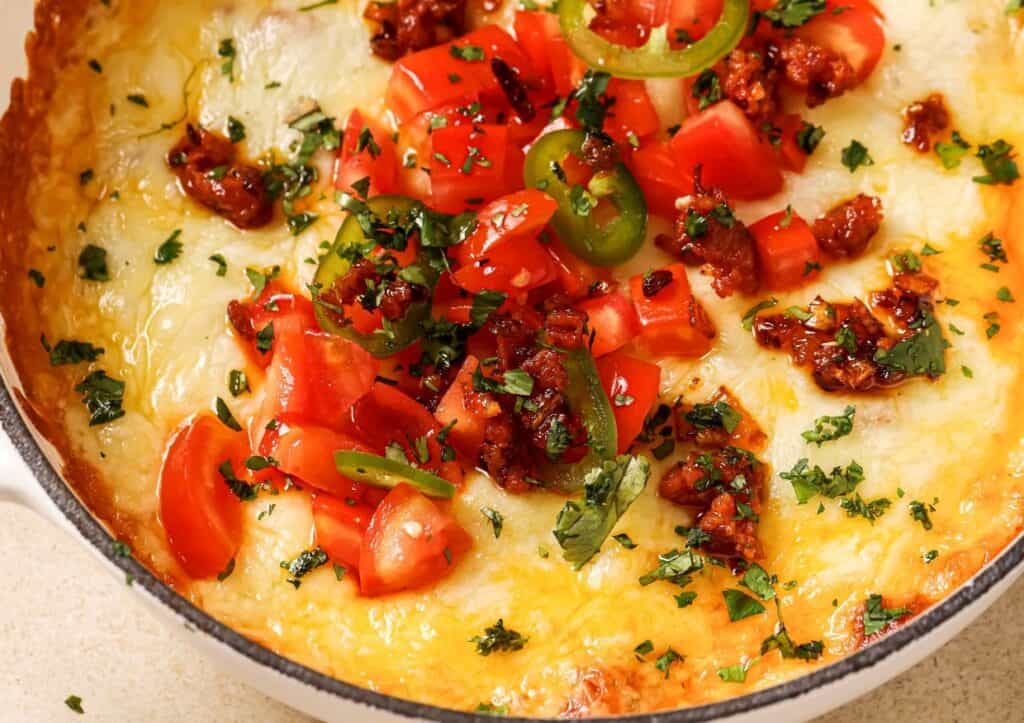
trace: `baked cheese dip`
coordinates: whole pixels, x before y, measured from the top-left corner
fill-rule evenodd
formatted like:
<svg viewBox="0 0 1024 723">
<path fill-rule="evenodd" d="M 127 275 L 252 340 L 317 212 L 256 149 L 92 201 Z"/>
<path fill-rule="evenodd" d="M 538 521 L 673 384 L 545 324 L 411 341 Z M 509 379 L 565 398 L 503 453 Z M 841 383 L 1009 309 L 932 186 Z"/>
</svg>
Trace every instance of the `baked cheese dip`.
<svg viewBox="0 0 1024 723">
<path fill-rule="evenodd" d="M 651 0 L 538 2 L 290 0 L 41 0 L 28 49 L 31 70 L 0 127 L 1 313 L 30 417 L 63 458 L 68 482 L 130 552 L 200 608 L 274 652 L 371 690 L 462 711 L 585 718 L 697 705 L 765 688 L 831 663 L 888 633 L 954 591 L 1001 551 L 1024 525 L 1021 439 L 1024 200 L 1017 150 L 1024 141 L 1024 13 L 1006 0 Z"/>
</svg>

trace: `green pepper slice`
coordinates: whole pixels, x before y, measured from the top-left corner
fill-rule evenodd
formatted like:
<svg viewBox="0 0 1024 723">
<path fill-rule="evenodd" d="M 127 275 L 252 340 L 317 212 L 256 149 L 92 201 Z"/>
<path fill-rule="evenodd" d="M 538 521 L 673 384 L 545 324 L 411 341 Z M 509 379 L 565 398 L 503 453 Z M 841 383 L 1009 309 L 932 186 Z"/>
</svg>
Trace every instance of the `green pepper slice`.
<svg viewBox="0 0 1024 723">
<path fill-rule="evenodd" d="M 360 332 L 339 320 L 343 313 L 341 309 L 321 300 L 314 293 L 314 307 L 317 320 L 323 330 L 350 339 L 378 358 L 389 357 L 414 343 L 423 334 L 422 323 L 431 315 L 431 299 L 412 303 L 403 318 L 393 322 L 385 321 L 383 328 L 369 333 Z M 352 267 L 345 250 L 364 248 L 371 244 L 357 214 L 351 212 L 339 230 L 331 249 L 321 260 L 314 278 L 314 288 L 322 291 L 328 289 Z M 384 221 L 391 219 L 407 219 L 420 202 L 402 196 L 379 196 L 366 201 L 366 206 L 376 219 Z M 422 247 L 416 267 L 423 272 L 423 279 L 432 290 L 438 274 L 424 258 Z"/>
<path fill-rule="evenodd" d="M 374 486 L 392 489 L 402 483 L 408 483 L 426 495 L 444 499 L 452 499 L 456 490 L 455 485 L 440 477 L 428 472 L 376 454 L 353 451 L 336 451 L 334 455 L 335 464 L 339 473 L 353 480 Z"/>
<path fill-rule="evenodd" d="M 587 135 L 583 130 L 561 130 L 544 135 L 532 147 L 526 158 L 524 170 L 526 186 L 541 189 L 559 203 L 551 222 L 559 237 L 572 252 L 589 263 L 600 266 L 612 266 L 620 264 L 634 256 L 643 244 L 647 226 L 647 207 L 643 192 L 625 165 L 619 162 L 609 171 L 597 171 L 585 187 L 569 184 L 561 165 L 570 154 L 582 158 L 582 147 Z M 606 208 L 596 203 L 608 201 L 616 212 L 611 218 L 607 218 Z"/>
<path fill-rule="evenodd" d="M 638 79 L 658 77 L 683 77 L 695 75 L 710 67 L 736 47 L 747 31 L 750 14 L 750 0 L 725 0 L 721 19 L 703 38 L 683 49 L 675 50 L 670 47 L 666 26 L 653 29 L 647 43 L 641 47 L 631 48 L 611 42 L 590 30 L 586 12 L 588 5 L 587 0 L 561 0 L 558 5 L 561 30 L 570 48 L 589 65 L 618 77 Z"/>
<path fill-rule="evenodd" d="M 604 461 L 615 458 L 618 444 L 617 427 L 611 403 L 601 383 L 593 357 L 587 349 L 580 348 L 566 353 L 564 365 L 569 382 L 566 394 L 570 409 L 579 414 L 588 436 L 588 451 L 585 458 L 570 464 L 545 463 L 540 471 L 543 479 L 549 487 L 564 492 L 575 492 L 582 488 L 587 474 Z"/>
</svg>

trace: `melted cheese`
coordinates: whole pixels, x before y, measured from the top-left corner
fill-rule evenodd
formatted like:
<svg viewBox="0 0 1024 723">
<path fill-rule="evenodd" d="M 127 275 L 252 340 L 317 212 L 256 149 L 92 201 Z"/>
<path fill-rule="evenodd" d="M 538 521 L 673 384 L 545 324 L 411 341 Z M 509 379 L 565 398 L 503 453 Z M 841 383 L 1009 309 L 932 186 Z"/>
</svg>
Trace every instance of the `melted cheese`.
<svg viewBox="0 0 1024 723">
<path fill-rule="evenodd" d="M 962 302 L 937 314 L 966 333 L 950 337 L 949 372 L 936 383 L 912 382 L 889 394 L 853 397 L 825 394 L 784 356 L 761 351 L 738 323 L 752 298 L 718 299 L 696 272 L 691 282 L 721 332 L 713 352 L 699 362 L 663 361 L 664 396 L 703 400 L 722 384 L 730 388 L 769 435 L 763 459 L 778 473 L 805 456 L 826 469 L 856 459 L 865 467 L 864 498 L 889 497 L 894 505 L 876 524 L 849 518 L 836 506 L 797 505 L 790 485 L 773 474 L 760 527 L 769 571 L 797 586 L 780 592 L 782 612 L 795 641 L 825 640 L 825 663 L 853 648 L 852 622 L 867 595 L 878 591 L 892 601 L 939 600 L 1012 540 L 1024 521 L 1020 423 L 1009 405 L 1022 394 L 1018 357 L 1024 343 L 1015 307 L 995 302 L 995 289 L 1005 284 L 1024 297 L 1016 260 L 1021 234 L 1005 227 L 1006 197 L 971 182 L 975 160 L 952 172 L 900 145 L 901 108 L 935 90 L 944 93 L 965 138 L 985 142 L 1002 136 L 1019 144 L 1024 40 L 1002 12 L 1003 0 L 939 4 L 882 1 L 891 49 L 868 85 L 807 114 L 828 133 L 803 176 L 789 176 L 782 196 L 737 209 L 748 222 L 790 204 L 808 219 L 858 191 L 882 196 L 888 219 L 867 258 L 831 267 L 811 286 L 781 297 L 779 305 L 804 304 L 815 295 L 841 301 L 887 285 L 882 259 L 894 250 L 930 244 L 944 252 L 925 260 L 943 293 Z M 286 121 L 310 99 L 339 119 L 355 107 L 378 113 L 389 67 L 373 59 L 357 5 L 349 0 L 305 14 L 268 0 L 152 0 L 121 5 L 89 24 L 73 57 L 99 57 L 105 70 L 99 77 L 79 62 L 66 68 L 48 121 L 53 138 L 50 164 L 30 188 L 36 223 L 30 258 L 46 275 L 46 335 L 89 340 L 108 349 L 100 366 L 127 382 L 125 419 L 93 429 L 72 390 L 73 373 L 58 369 L 66 425 L 79 458 L 96 467 L 122 515 L 141 524 L 136 552 L 158 571 L 175 571 L 157 517 L 157 473 L 165 440 L 182 420 L 224 394 L 228 371 L 245 363 L 225 321 L 225 304 L 250 292 L 244 268 L 278 265 L 299 284 L 310 281 L 319 243 L 332 237 L 341 220 L 333 203 L 318 203 L 321 220 L 295 239 L 282 224 L 242 233 L 183 197 L 163 160 L 180 131 L 152 132 L 187 112 L 211 129 L 224 129 L 230 115 L 246 124 L 248 156 L 285 151 L 295 138 Z M 579 574 L 562 561 L 550 530 L 564 499 L 544 494 L 509 496 L 480 475 L 470 477 L 453 513 L 476 540 L 473 550 L 450 577 L 433 589 L 378 599 L 363 599 L 328 569 L 317 570 L 294 590 L 277 564 L 312 544 L 309 497 L 293 492 L 247 504 L 245 540 L 228 580 L 190 584 L 184 592 L 211 614 L 275 650 L 343 679 L 384 692 L 460 709 L 485 701 L 508 705 L 517 714 L 555 715 L 587 680 L 618 688 L 618 700 L 594 712 L 640 711 L 704 702 L 775 684 L 814 667 L 769 654 L 752 667 L 745 685 L 720 682 L 716 669 L 755 657 L 775 622 L 773 612 L 729 624 L 720 589 L 737 584 L 726 570 L 711 567 L 695 579 L 696 603 L 679 611 L 667 582 L 641 588 L 636 579 L 656 565 L 656 554 L 682 545 L 673 527 L 693 523 L 688 513 L 656 497 L 657 476 L 617 527 L 640 544 L 632 551 L 611 543 Z M 480 657 L 467 640 L 499 617 L 531 639 L 521 653 Z M 817 450 L 799 437 L 817 416 L 839 413 L 848 402 L 858 405 L 855 433 Z M 1014 262 L 997 276 L 980 270 L 976 239 L 990 229 L 1004 234 Z M 113 280 L 100 285 L 76 278 L 76 257 L 87 242 L 107 248 Z M 632 648 L 647 639 L 687 655 L 668 681 L 650 664 L 635 661 Z M 876 164 L 851 174 L 838 159 L 852 137 L 868 146 Z M 166 267 L 152 264 L 154 250 L 175 229 L 182 229 L 183 257 Z M 675 84 L 651 83 L 668 126 L 679 106 Z M 938 498 L 931 532 L 910 519 L 908 502 Z M 232 79 L 222 71 L 217 46 L 230 36 L 237 50 Z M 620 271 L 623 276 L 665 261 L 653 247 Z M 498 508 L 507 520 L 499 541 L 478 509 Z M 982 315 L 997 309 L 1003 316 L 1002 334 L 988 341 Z M 237 417 L 250 418 L 261 401 L 258 393 L 232 402 Z M 229 274 L 216 277 L 212 254 L 225 256 Z M 149 109 L 125 102 L 129 93 L 145 93 Z M 94 167 L 97 179 L 82 187 L 77 174 Z M 939 553 L 930 565 L 921 558 L 930 549 Z"/>
</svg>

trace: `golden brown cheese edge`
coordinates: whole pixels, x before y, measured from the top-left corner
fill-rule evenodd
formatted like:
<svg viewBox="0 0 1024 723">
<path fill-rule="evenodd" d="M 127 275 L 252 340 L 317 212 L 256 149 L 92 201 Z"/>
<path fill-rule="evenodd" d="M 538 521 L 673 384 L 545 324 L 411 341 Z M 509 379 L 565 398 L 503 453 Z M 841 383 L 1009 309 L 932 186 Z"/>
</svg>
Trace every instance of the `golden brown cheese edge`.
<svg viewBox="0 0 1024 723">
<path fill-rule="evenodd" d="M 79 499 L 114 536 L 132 544 L 141 533 L 136 521 L 118 512 L 109 487 L 103 484 L 97 470 L 74 452 L 62 419 L 67 398 L 67 380 L 52 372 L 39 340 L 43 329 L 43 311 L 27 277 L 29 244 L 34 224 L 26 191 L 34 174 L 44 172 L 50 162 L 51 141 L 45 121 L 62 67 L 83 60 L 72 56 L 76 36 L 95 17 L 89 12 L 95 4 L 89 0 L 38 0 L 35 10 L 35 29 L 27 37 L 28 78 L 13 81 L 10 105 L 0 124 L 0 162 L 6 173 L 0 175 L 0 314 L 3 318 L 5 337 L 20 386 L 15 385 L 15 394 L 31 424 L 55 447 L 63 462 L 62 474 Z M 639 695 L 646 699 L 641 682 L 605 680 L 612 671 L 582 671 L 579 700 L 571 701 L 567 712 L 576 715 L 619 713 L 634 708 L 629 702 L 618 698 Z M 989 205 L 994 227 L 1011 250 L 1024 250 L 1024 182 L 992 192 Z M 969 569 L 960 570 L 962 583 L 998 554 L 1013 538 L 992 541 L 991 549 L 977 550 Z M 186 584 L 179 571 L 166 569 L 142 559 L 158 578 L 182 591 Z M 1012 389 L 1006 391 L 1013 398 L 1024 398 L 1024 374 L 1018 374 Z M 1019 263 L 1004 268 L 1014 283 L 1024 279 Z M 1024 414 L 1011 425 L 1017 437 L 1024 436 Z M 1011 355 L 1018 345 L 1005 338 L 996 343 L 1007 346 L 999 351 Z M 1019 337 L 1019 320 L 1013 319 L 1012 337 Z M 647 699 L 645 709 L 656 701 Z"/>
</svg>

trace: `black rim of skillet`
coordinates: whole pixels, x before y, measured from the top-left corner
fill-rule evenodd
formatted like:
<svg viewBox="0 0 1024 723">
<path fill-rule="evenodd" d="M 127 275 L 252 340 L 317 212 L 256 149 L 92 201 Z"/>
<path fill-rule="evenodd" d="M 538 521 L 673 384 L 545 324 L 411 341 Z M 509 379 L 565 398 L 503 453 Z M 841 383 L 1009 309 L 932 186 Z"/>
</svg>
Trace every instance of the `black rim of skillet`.
<svg viewBox="0 0 1024 723">
<path fill-rule="evenodd" d="M 241 635 L 213 618 L 173 591 L 133 558 L 118 555 L 112 537 L 70 490 L 49 462 L 11 397 L 5 382 L 0 387 L 0 422 L 37 481 L 61 512 L 88 542 L 150 594 L 186 621 L 186 628 L 206 634 L 256 663 L 328 694 L 403 716 L 447 723 L 484 723 L 496 720 L 490 716 L 457 711 L 414 702 L 371 691 L 331 677 L 283 657 Z M 903 627 L 867 648 L 800 678 L 751 694 L 711 704 L 671 711 L 614 718 L 620 723 L 698 723 L 749 712 L 803 696 L 854 673 L 873 667 L 936 628 L 976 601 L 1013 571 L 1024 559 L 1024 536 L 1021 536 L 956 592 Z M 551 721 L 539 718 L 514 718 L 521 721 Z"/>
</svg>

